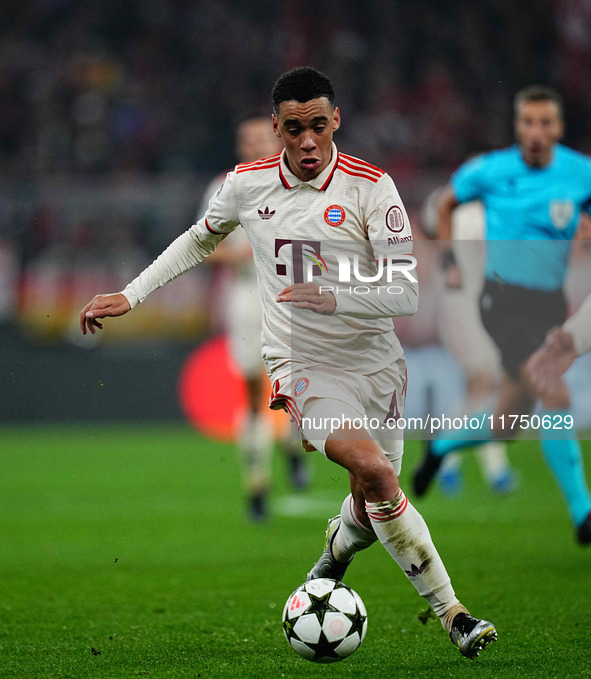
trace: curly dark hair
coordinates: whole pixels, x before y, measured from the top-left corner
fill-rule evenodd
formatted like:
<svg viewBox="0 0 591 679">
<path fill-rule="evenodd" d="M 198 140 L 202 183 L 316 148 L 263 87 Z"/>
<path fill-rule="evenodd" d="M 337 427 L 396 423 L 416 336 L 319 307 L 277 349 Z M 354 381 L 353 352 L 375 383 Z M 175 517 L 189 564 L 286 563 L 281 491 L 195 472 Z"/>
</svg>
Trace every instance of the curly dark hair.
<svg viewBox="0 0 591 679">
<path fill-rule="evenodd" d="M 305 102 L 322 97 L 326 97 L 334 109 L 335 95 L 331 81 L 325 74 L 311 67 L 297 67 L 281 75 L 273 86 L 272 95 L 273 108 L 276 114 L 282 101 L 292 101 Z"/>
</svg>

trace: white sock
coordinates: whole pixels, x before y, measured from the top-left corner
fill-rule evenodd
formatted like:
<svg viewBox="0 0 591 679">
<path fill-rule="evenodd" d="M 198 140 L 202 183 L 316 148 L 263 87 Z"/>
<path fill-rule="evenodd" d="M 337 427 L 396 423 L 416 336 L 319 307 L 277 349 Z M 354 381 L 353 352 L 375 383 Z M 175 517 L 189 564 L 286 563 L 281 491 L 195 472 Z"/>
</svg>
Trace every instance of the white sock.
<svg viewBox="0 0 591 679">
<path fill-rule="evenodd" d="M 337 561 L 348 562 L 352 559 L 356 552 L 363 550 L 372 545 L 378 539 L 374 531 L 360 523 L 355 514 L 353 497 L 350 493 L 344 500 L 341 510 L 341 523 L 332 544 L 332 551 L 333 555 Z"/>
<path fill-rule="evenodd" d="M 247 489 L 252 493 L 263 491 L 269 486 L 271 473 L 271 456 L 273 441 L 273 435 L 270 423 L 266 417 L 259 413 L 251 413 L 247 417 L 242 427 L 239 442 L 239 446 L 244 460 Z"/>
<path fill-rule="evenodd" d="M 400 490 L 396 498 L 390 501 L 371 503 L 366 501 L 366 509 L 375 531 L 380 541 L 402 570 L 421 596 L 427 601 L 439 618 L 446 631 L 450 632 L 452 619 L 457 613 L 466 611 L 455 595 L 451 582 L 441 559 L 433 543 L 425 521 Z"/>
<path fill-rule="evenodd" d="M 460 469 L 462 462 L 462 454 L 458 453 L 449 453 L 443 457 L 440 470 L 441 472 L 450 471 L 456 472 Z"/>
<path fill-rule="evenodd" d="M 506 443 L 497 441 L 492 441 L 478 447 L 477 452 L 485 480 L 489 483 L 494 482 L 501 474 L 509 469 L 510 465 L 506 451 Z"/>
</svg>

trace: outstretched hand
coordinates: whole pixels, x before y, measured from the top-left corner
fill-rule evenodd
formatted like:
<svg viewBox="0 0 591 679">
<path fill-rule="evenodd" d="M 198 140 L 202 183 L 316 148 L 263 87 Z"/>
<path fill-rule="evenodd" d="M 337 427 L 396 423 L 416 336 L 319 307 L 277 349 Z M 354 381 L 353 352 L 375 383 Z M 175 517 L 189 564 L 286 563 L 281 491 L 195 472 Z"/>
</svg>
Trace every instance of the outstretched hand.
<svg viewBox="0 0 591 679">
<path fill-rule="evenodd" d="M 319 286 L 314 283 L 299 283 L 287 287 L 280 291 L 276 299 L 277 303 L 286 302 L 291 302 L 292 306 L 296 308 L 307 309 L 322 315 L 330 315 L 336 310 L 336 300 L 334 294 L 328 290 L 324 292 L 320 290 Z"/>
<path fill-rule="evenodd" d="M 122 293 L 113 293 L 96 295 L 91 302 L 86 305 L 80 312 L 80 325 L 81 331 L 84 335 L 89 331 L 94 335 L 97 328 L 102 330 L 103 326 L 97 319 L 108 317 L 113 317 L 120 316 L 128 312 L 131 308 L 129 301 Z"/>
<path fill-rule="evenodd" d="M 562 376 L 572 364 L 576 357 L 576 353 L 572 336 L 558 327 L 552 329 L 548 334 L 545 342 L 531 357 L 528 361 L 526 368 L 532 382 L 541 395 L 552 393 L 560 382 Z"/>
</svg>

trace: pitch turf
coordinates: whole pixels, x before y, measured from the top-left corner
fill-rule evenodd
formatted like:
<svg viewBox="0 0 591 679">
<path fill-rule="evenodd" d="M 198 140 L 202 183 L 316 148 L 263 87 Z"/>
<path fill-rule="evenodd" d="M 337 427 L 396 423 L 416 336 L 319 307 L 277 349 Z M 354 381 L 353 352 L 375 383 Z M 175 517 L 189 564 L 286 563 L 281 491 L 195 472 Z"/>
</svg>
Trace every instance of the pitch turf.
<svg viewBox="0 0 591 679">
<path fill-rule="evenodd" d="M 510 456 L 520 473 L 520 491 L 499 499 L 483 487 L 473 457 L 466 458 L 464 493 L 451 501 L 437 491 L 416 504 L 425 517 L 459 593 L 473 613 L 495 621 L 500 639 L 475 661 L 465 660 L 452 646 L 436 620 L 419 621 L 425 605 L 379 545 L 357 557 L 346 579 L 362 596 L 368 609 L 369 627 L 365 643 L 352 657 L 332 666 L 317 666 L 300 659 L 286 644 L 279 624 L 283 603 L 303 578 L 321 548 L 326 518 L 337 512 L 346 488 L 346 474 L 314 453 L 313 487 L 306 493 L 294 494 L 287 488 L 283 461 L 277 456 L 272 518 L 266 525 L 253 525 L 244 518 L 239 468 L 232 446 L 206 441 L 185 426 L 0 427 L 0 677 L 34 678 L 221 677 L 348 677 L 380 679 L 384 677 L 545 677 L 591 677 L 589 608 L 591 604 L 591 549 L 576 546 L 563 502 L 534 444 L 516 444 Z M 408 443 L 402 482 L 417 461 L 418 444 Z M 591 469 L 591 445 L 586 442 L 586 464 Z"/>
</svg>

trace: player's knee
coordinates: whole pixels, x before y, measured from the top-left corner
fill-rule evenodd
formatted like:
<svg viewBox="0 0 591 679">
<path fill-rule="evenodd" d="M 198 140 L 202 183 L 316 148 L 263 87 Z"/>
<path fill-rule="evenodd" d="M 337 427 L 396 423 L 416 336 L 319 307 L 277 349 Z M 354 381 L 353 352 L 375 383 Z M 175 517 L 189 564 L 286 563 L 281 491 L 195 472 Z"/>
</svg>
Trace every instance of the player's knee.
<svg viewBox="0 0 591 679">
<path fill-rule="evenodd" d="M 352 482 L 352 491 L 353 501 L 351 509 L 356 519 L 368 527 L 372 525 L 367 515 L 365 503 L 365 496 L 360 485 Z"/>
<path fill-rule="evenodd" d="M 377 493 L 389 499 L 398 491 L 398 478 L 395 473 L 393 468 L 388 459 L 382 456 L 362 462 L 358 472 L 361 484 L 364 489 L 366 498 Z"/>
<path fill-rule="evenodd" d="M 393 498 L 398 490 L 398 478 L 391 462 L 373 439 L 342 439 L 335 437 L 331 437 L 326 441 L 325 452 L 329 458 L 344 467 L 352 474 L 365 498 L 374 501 L 378 495 L 380 500 Z"/>
<path fill-rule="evenodd" d="M 391 499 L 398 491 L 398 478 L 388 458 L 379 449 L 371 450 L 358 450 L 350 470 L 359 484 L 366 499 L 374 501 L 377 496 L 381 499 Z"/>
</svg>

